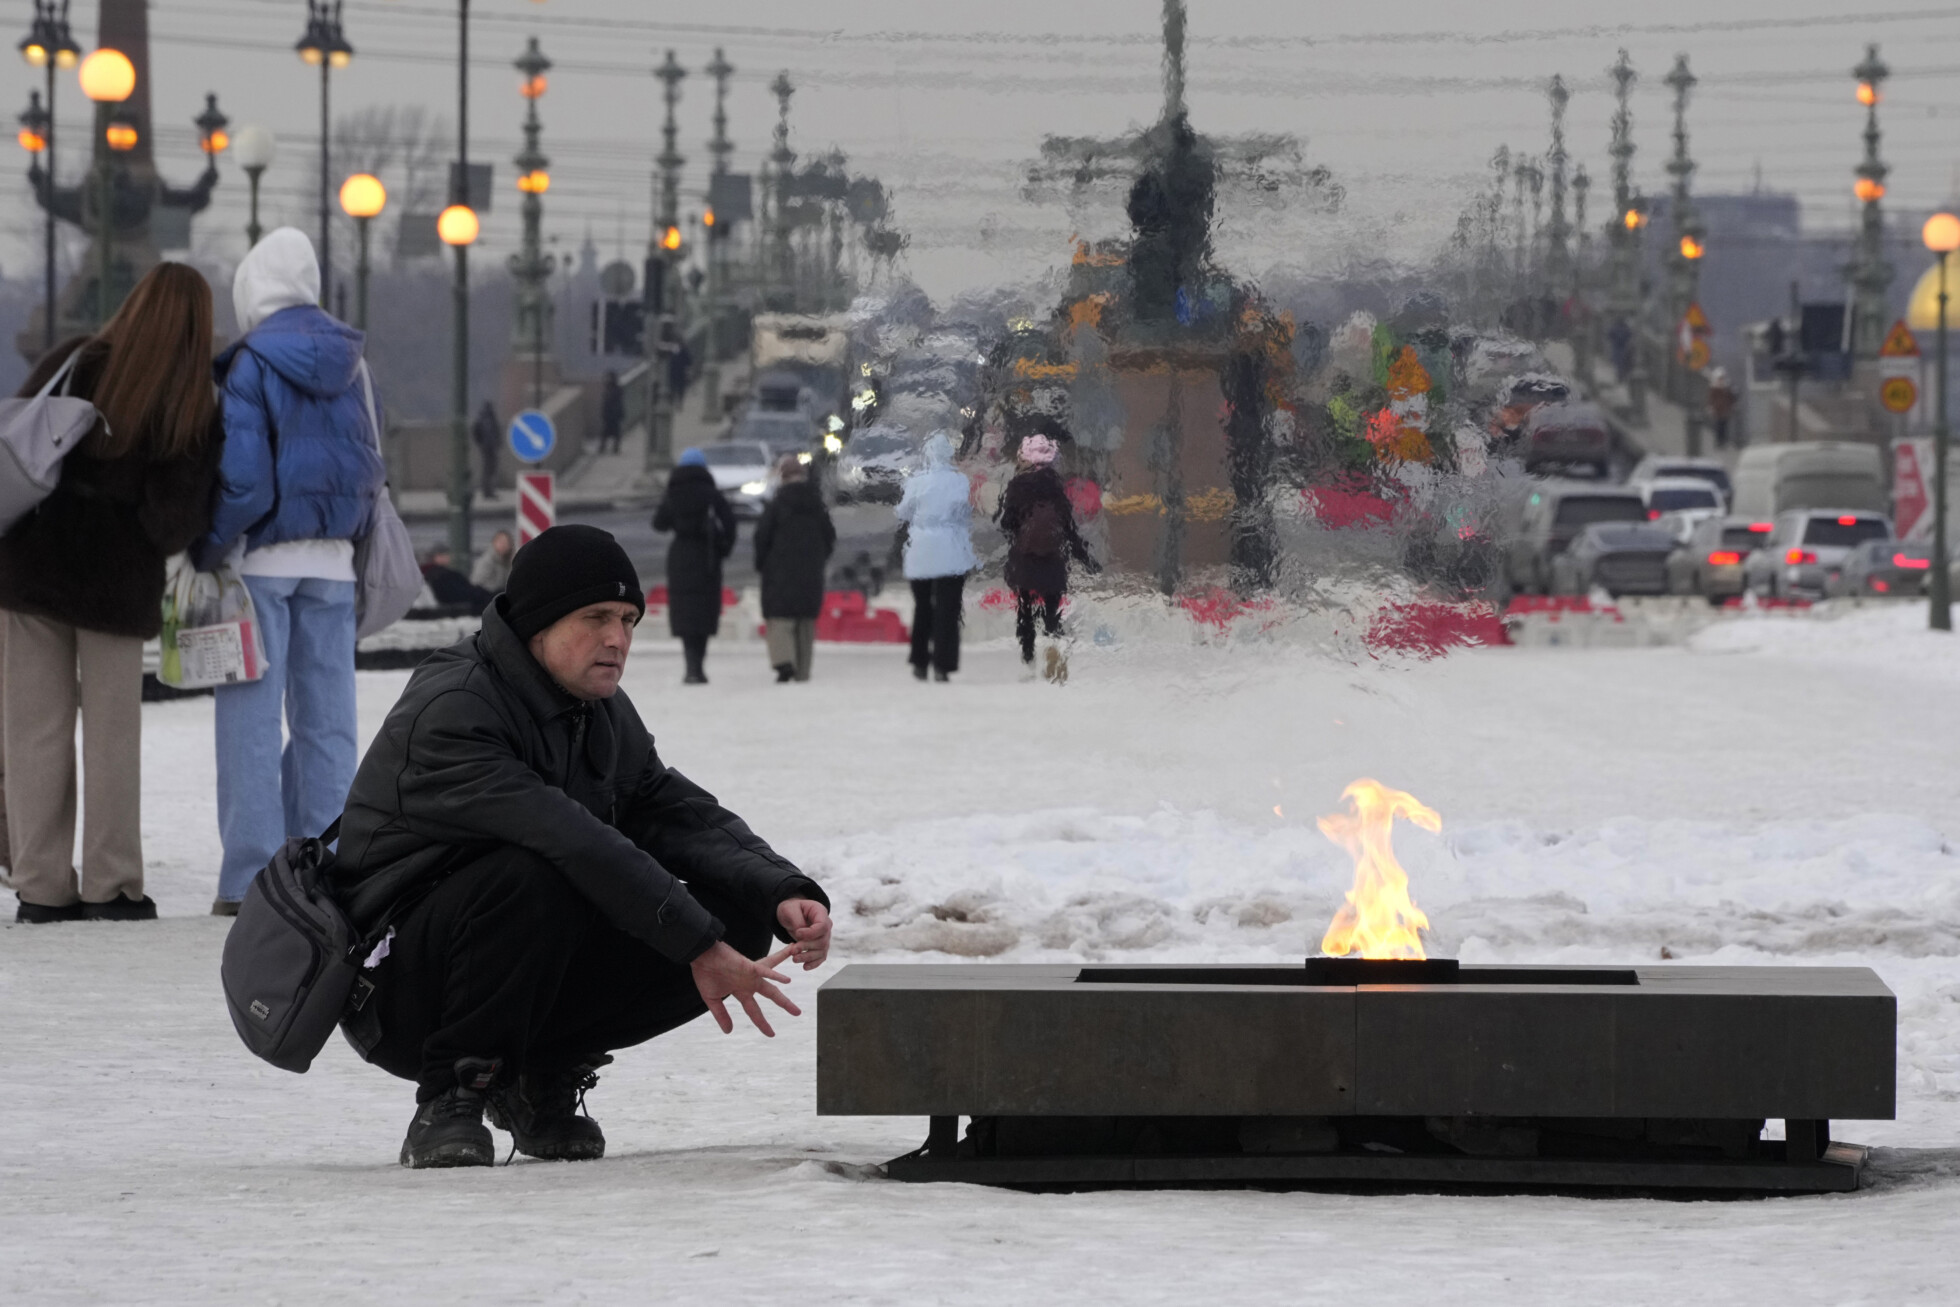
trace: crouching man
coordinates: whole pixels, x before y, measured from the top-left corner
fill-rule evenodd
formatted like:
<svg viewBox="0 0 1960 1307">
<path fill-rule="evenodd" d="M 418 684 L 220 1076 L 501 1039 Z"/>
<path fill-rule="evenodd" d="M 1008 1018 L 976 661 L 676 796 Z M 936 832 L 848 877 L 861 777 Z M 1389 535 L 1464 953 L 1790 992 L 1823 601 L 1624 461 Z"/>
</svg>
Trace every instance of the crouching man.
<svg viewBox="0 0 1960 1307">
<path fill-rule="evenodd" d="M 505 592 L 484 614 L 481 633 L 431 657 L 416 670 L 358 769 L 343 819 L 334 874 L 341 901 L 364 934 L 392 927 L 369 960 L 373 992 L 345 1030 L 368 1061 L 417 1084 L 417 1105 L 399 1159 L 412 1168 L 493 1164 L 493 1142 L 484 1113 L 530 1157 L 576 1160 L 603 1156 L 604 1134 L 580 1109 L 610 1052 L 654 1038 L 712 1009 L 724 1033 L 734 1029 L 724 1001 L 734 998 L 764 1035 L 773 1034 L 758 999 L 799 1012 L 775 985 L 789 960 L 813 969 L 826 959 L 831 929 L 825 893 L 701 788 L 664 764 L 629 699 L 617 691 L 644 602 L 635 569 L 611 535 L 590 526 L 556 526 L 517 553 Z M 771 932 L 787 946 L 769 954 Z"/>
</svg>

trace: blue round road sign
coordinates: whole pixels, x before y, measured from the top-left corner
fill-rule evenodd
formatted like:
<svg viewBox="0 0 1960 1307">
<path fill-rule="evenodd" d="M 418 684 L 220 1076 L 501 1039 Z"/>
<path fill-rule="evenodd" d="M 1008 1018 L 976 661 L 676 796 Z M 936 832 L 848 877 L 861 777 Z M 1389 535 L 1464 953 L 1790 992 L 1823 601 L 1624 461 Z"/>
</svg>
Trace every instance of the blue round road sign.
<svg viewBox="0 0 1960 1307">
<path fill-rule="evenodd" d="M 536 464 L 548 457 L 555 445 L 555 429 L 549 418 L 542 412 L 535 410 L 524 410 L 513 417 L 507 431 L 508 443 L 515 457 L 524 462 Z"/>
</svg>

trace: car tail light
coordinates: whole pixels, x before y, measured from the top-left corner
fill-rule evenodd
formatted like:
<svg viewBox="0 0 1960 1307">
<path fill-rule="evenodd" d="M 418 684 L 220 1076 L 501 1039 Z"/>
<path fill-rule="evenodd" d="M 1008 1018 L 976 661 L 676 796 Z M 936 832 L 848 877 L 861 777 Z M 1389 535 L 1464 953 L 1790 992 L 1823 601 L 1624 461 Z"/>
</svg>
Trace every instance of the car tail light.
<svg viewBox="0 0 1960 1307">
<path fill-rule="evenodd" d="M 1857 524 L 1858 520 L 1855 515 L 1843 515 L 1836 519 L 1838 525 L 1843 526 L 1853 526 Z"/>
<path fill-rule="evenodd" d="M 1895 553 L 1892 557 L 1892 563 L 1895 567 L 1914 570 L 1926 570 L 1930 568 L 1930 559 L 1921 559 L 1913 558 L 1902 553 Z"/>
<path fill-rule="evenodd" d="M 1647 514 L 1648 520 L 1653 521 L 1659 519 L 1662 514 L 1660 510 L 1656 509 L 1649 509 Z"/>
<path fill-rule="evenodd" d="M 1719 551 L 1708 554 L 1708 564 L 1716 566 L 1738 565 L 1742 560 L 1742 555 L 1735 551 Z"/>
<path fill-rule="evenodd" d="M 1818 560 L 1815 552 L 1792 547 L 1786 553 L 1786 564 L 1814 564 Z"/>
<path fill-rule="evenodd" d="M 1878 578 L 1874 577 L 1869 579 L 1870 589 L 1876 593 L 1888 593 L 1890 588 L 1889 583 L 1882 578 Z"/>
<path fill-rule="evenodd" d="M 1774 524 L 1769 522 L 1755 522 L 1750 524 L 1748 529 L 1753 533 L 1764 534 L 1772 532 L 1774 528 Z"/>
</svg>

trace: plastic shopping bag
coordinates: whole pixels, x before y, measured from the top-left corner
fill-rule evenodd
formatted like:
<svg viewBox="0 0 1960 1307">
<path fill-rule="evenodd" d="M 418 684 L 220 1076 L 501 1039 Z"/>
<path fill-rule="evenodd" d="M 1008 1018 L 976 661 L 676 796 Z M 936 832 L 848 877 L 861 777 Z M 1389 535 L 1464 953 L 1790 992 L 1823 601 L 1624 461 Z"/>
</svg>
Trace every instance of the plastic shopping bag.
<svg viewBox="0 0 1960 1307">
<path fill-rule="evenodd" d="M 162 601 L 159 681 L 173 688 L 186 690 L 257 681 L 267 668 L 263 640 L 250 594 L 234 567 L 226 563 L 213 572 L 198 572 L 184 556 L 172 560 Z"/>
</svg>

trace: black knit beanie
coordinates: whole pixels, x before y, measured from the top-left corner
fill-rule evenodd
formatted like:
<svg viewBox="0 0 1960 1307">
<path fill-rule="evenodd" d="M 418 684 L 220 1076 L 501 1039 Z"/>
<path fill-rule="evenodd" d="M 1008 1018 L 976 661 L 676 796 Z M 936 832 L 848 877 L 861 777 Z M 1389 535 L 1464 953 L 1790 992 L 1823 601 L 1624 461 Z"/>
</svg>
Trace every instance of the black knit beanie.
<svg viewBox="0 0 1960 1307">
<path fill-rule="evenodd" d="M 504 597 L 504 618 L 520 640 L 527 640 L 565 616 L 591 604 L 616 601 L 633 603 L 644 616 L 645 597 L 633 564 L 611 533 L 588 525 L 563 525 L 547 529 L 522 547 L 513 559 Z"/>
</svg>

